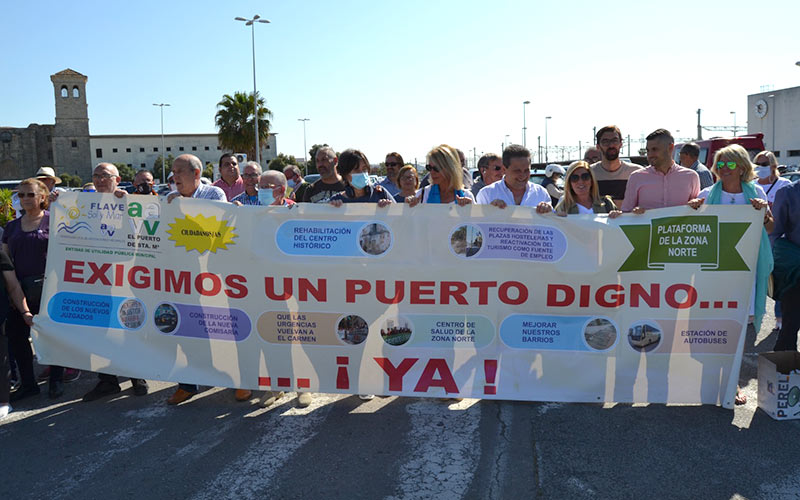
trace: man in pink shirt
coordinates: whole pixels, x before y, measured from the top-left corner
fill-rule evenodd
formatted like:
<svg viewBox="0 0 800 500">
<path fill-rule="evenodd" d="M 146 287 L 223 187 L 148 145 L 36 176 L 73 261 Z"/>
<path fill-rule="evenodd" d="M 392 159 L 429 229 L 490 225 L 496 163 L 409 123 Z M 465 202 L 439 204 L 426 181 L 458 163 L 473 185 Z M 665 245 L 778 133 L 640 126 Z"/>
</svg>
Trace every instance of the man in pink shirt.
<svg viewBox="0 0 800 500">
<path fill-rule="evenodd" d="M 224 192 L 228 201 L 230 201 L 244 191 L 244 183 L 239 171 L 238 159 L 232 153 L 225 153 L 220 157 L 219 168 L 221 178 L 211 185 L 221 188 Z"/>
<path fill-rule="evenodd" d="M 688 201 L 697 197 L 700 190 L 700 182 L 697 173 L 690 169 L 679 166 L 673 161 L 674 140 L 669 131 L 662 129 L 658 129 L 647 136 L 646 146 L 648 160 L 651 164 L 647 168 L 634 172 L 629 176 L 621 211 L 641 214 L 647 209 L 686 205 Z"/>
</svg>

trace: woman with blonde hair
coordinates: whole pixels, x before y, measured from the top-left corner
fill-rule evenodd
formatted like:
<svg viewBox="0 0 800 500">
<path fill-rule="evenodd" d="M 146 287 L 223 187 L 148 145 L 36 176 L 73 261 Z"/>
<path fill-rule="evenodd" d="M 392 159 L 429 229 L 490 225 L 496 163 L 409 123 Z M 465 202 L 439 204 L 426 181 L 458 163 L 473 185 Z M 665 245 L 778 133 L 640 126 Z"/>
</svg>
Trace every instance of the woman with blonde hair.
<svg viewBox="0 0 800 500">
<path fill-rule="evenodd" d="M 765 191 L 770 208 L 774 202 L 775 195 L 779 189 L 787 185 L 791 184 L 791 181 L 780 176 L 777 159 L 772 152 L 766 150 L 758 153 L 753 160 L 758 183 Z"/>
<path fill-rule="evenodd" d="M 615 218 L 621 214 L 609 196 L 600 197 L 598 183 L 587 161 L 576 161 L 569 165 L 565 175 L 565 184 L 563 196 L 554 209 L 558 215 L 565 216 L 569 214 L 609 214 L 609 218 Z"/>
<path fill-rule="evenodd" d="M 426 170 L 430 173 L 431 184 L 417 191 L 414 196 L 408 196 L 405 200 L 411 207 L 419 203 L 457 203 L 460 207 L 475 202 L 472 192 L 463 188 L 462 167 L 456 149 L 446 144 L 443 144 L 432 149 L 427 156 Z"/>
<path fill-rule="evenodd" d="M 747 151 L 740 145 L 732 144 L 716 152 L 712 166 L 718 178 L 716 183 L 700 191 L 698 198 L 689 201 L 688 205 L 697 210 L 703 203 L 731 205 L 741 205 L 750 204 L 757 210 L 765 209 L 762 233 L 756 268 L 755 291 L 750 307 L 750 314 L 757 333 L 760 329 L 765 310 L 768 280 L 773 268 L 773 258 L 770 243 L 767 234 L 772 230 L 774 223 L 764 190 L 758 183 L 754 182 L 755 172 Z M 737 390 L 736 404 L 746 404 L 746 396 Z"/>
</svg>

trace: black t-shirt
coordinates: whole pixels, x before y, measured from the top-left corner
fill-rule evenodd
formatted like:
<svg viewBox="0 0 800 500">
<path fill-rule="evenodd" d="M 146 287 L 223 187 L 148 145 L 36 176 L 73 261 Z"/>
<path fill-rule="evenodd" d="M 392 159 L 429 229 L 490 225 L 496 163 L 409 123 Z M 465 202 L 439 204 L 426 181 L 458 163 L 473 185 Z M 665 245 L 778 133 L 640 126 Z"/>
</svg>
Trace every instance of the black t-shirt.
<svg viewBox="0 0 800 500">
<path fill-rule="evenodd" d="M 9 308 L 9 301 L 6 283 L 2 271 L 14 271 L 14 267 L 10 258 L 5 252 L 0 249 L 0 325 L 6 320 Z"/>
<path fill-rule="evenodd" d="M 303 199 L 298 201 L 314 203 L 327 203 L 336 194 L 345 190 L 345 186 L 343 182 L 339 181 L 333 184 L 324 183 L 321 179 L 313 183 L 303 194 Z"/>
</svg>

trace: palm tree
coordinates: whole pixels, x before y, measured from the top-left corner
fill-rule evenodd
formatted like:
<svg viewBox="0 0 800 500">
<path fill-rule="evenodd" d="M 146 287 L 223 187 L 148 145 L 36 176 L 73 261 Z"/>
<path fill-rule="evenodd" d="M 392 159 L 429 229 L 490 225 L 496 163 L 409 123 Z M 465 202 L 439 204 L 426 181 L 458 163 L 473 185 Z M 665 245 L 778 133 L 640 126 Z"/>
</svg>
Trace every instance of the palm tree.
<svg viewBox="0 0 800 500">
<path fill-rule="evenodd" d="M 254 105 L 253 93 L 235 92 L 233 96 L 226 93 L 217 105 L 218 110 L 215 116 L 215 120 L 218 131 L 219 143 L 225 149 L 235 152 L 246 152 L 251 159 L 256 159 L 253 116 Z M 265 107 L 265 100 L 258 96 L 258 121 L 259 141 L 262 145 L 268 139 L 272 112 Z"/>
</svg>

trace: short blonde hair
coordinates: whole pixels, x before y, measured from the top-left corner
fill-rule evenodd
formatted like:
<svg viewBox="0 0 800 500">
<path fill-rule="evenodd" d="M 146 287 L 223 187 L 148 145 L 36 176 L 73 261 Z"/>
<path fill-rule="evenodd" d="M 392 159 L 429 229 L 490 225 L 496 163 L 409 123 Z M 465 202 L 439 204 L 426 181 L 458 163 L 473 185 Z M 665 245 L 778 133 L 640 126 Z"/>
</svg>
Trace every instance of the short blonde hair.
<svg viewBox="0 0 800 500">
<path fill-rule="evenodd" d="M 434 160 L 437 166 L 449 179 L 449 184 L 446 188 L 455 191 L 463 190 L 462 166 L 456 149 L 446 144 L 441 144 L 430 151 L 427 156 L 428 161 Z"/>
<path fill-rule="evenodd" d="M 554 209 L 560 213 L 567 213 L 577 204 L 570 180 L 570 176 L 579 168 L 583 168 L 587 170 L 591 177 L 592 185 L 590 191 L 590 195 L 593 203 L 597 202 L 600 198 L 598 185 L 592 169 L 587 161 L 581 160 L 570 164 L 564 176 L 565 182 L 564 194 Z"/>
<path fill-rule="evenodd" d="M 741 146 L 737 144 L 732 144 L 717 151 L 714 157 L 713 167 L 717 169 L 717 163 L 721 161 L 724 162 L 735 162 L 742 172 L 741 182 L 750 182 L 755 179 L 755 174 L 754 167 L 750 159 L 748 152 Z"/>
<path fill-rule="evenodd" d="M 397 183 L 399 187 L 399 180 L 407 171 L 411 171 L 413 173 L 415 181 L 415 190 L 419 188 L 419 177 L 416 168 L 412 165 L 406 164 L 399 170 L 397 178 Z"/>
</svg>

